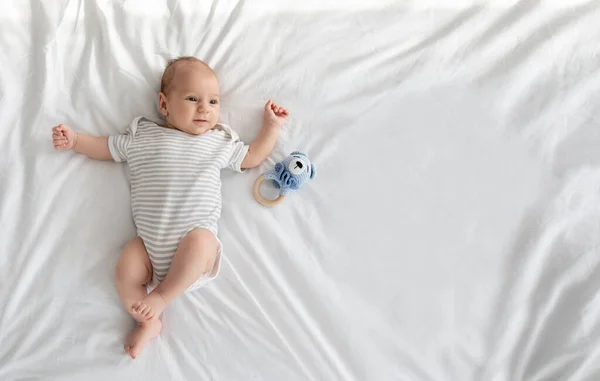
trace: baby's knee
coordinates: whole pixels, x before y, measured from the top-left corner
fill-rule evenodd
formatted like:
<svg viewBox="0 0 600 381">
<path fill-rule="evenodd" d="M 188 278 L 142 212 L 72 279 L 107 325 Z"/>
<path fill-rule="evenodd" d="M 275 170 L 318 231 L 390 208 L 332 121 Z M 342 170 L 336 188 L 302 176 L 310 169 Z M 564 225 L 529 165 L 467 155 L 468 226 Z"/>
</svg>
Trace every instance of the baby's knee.
<svg viewBox="0 0 600 381">
<path fill-rule="evenodd" d="M 193 237 L 197 239 L 204 238 L 210 238 L 214 237 L 214 234 L 209 229 L 203 228 L 194 228 L 186 235 L 189 237 Z"/>
<path fill-rule="evenodd" d="M 214 234 L 210 230 L 202 228 L 196 228 L 189 232 L 186 238 L 193 249 L 193 251 L 197 253 L 203 257 L 207 262 L 214 262 L 218 248 L 218 242 Z"/>
<path fill-rule="evenodd" d="M 138 252 L 142 250 L 145 251 L 145 246 L 140 236 L 137 236 L 128 241 L 123 250 L 123 254 L 130 252 Z"/>
<path fill-rule="evenodd" d="M 216 243 L 216 239 L 214 235 L 210 230 L 203 228 L 195 228 L 187 234 L 186 239 L 188 239 L 192 245 L 197 246 L 203 247 L 210 246 L 214 246 Z"/>
</svg>

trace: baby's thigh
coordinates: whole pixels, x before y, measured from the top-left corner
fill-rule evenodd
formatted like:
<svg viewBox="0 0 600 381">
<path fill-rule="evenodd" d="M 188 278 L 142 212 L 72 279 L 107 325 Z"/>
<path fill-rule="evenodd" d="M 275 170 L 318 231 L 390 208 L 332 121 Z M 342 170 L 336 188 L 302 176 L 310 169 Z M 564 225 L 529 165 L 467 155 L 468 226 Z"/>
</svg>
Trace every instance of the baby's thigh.
<svg viewBox="0 0 600 381">
<path fill-rule="evenodd" d="M 178 247 L 178 251 L 184 251 L 192 255 L 197 256 L 210 268 L 214 264 L 219 248 L 219 243 L 215 236 L 210 230 L 202 228 L 195 228 L 188 233 L 182 239 Z"/>
</svg>

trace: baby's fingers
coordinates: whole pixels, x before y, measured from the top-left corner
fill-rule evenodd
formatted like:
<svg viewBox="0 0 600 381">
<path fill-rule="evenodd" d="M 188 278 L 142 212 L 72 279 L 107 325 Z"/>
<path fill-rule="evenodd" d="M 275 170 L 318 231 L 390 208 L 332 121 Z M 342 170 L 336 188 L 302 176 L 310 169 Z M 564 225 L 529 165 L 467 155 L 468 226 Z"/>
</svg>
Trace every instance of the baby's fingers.
<svg viewBox="0 0 600 381">
<path fill-rule="evenodd" d="M 276 115 L 279 116 L 287 117 L 289 114 L 290 113 L 286 109 L 282 107 L 278 107 L 275 111 Z"/>
<path fill-rule="evenodd" d="M 63 124 L 59 124 L 57 127 L 58 131 L 63 134 L 67 133 L 70 129 L 67 125 Z"/>
<path fill-rule="evenodd" d="M 273 101 L 269 99 L 266 103 L 265 106 L 265 111 L 271 110 L 273 103 Z"/>
</svg>

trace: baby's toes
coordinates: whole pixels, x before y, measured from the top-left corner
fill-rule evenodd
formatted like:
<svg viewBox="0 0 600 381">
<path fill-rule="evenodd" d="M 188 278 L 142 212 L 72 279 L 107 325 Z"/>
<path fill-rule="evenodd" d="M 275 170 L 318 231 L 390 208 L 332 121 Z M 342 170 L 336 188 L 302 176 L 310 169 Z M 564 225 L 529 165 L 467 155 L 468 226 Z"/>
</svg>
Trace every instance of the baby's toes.
<svg viewBox="0 0 600 381">
<path fill-rule="evenodd" d="M 149 313 L 151 313 L 152 310 L 150 306 L 146 305 L 144 305 L 144 307 L 140 312 L 140 314 L 146 317 L 147 317 Z"/>
<path fill-rule="evenodd" d="M 143 311 L 147 309 L 149 307 L 146 304 L 142 303 L 141 303 L 139 307 L 138 305 L 137 311 L 138 313 L 143 314 Z"/>
<path fill-rule="evenodd" d="M 134 303 L 131 308 L 132 312 L 139 312 L 139 309 L 142 304 L 142 302 L 140 301 L 138 301 Z"/>
<path fill-rule="evenodd" d="M 144 315 L 149 321 L 155 314 L 152 308 L 149 308 Z"/>
<path fill-rule="evenodd" d="M 144 313 L 144 317 L 148 320 L 152 319 L 155 315 L 155 313 L 154 311 L 150 306 L 147 311 Z"/>
</svg>

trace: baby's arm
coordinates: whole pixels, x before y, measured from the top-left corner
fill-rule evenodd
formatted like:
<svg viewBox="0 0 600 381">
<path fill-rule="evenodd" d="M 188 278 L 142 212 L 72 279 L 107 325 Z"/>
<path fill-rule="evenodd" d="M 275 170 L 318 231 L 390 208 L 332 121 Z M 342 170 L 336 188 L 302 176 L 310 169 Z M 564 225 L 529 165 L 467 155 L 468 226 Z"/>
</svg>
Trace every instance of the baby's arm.
<svg viewBox="0 0 600 381">
<path fill-rule="evenodd" d="M 55 149 L 60 150 L 74 150 L 74 151 L 85 155 L 93 159 L 102 160 L 113 160 L 108 147 L 108 136 L 92 136 L 81 133 L 75 132 L 68 126 L 63 124 L 61 124 L 52 128 L 53 134 L 53 142 Z"/>
<path fill-rule="evenodd" d="M 279 135 L 281 128 L 287 119 L 289 115 L 288 111 L 282 107 L 269 100 L 265 106 L 263 126 L 256 139 L 250 144 L 249 149 L 241 165 L 242 168 L 251 168 L 259 166 L 267 157 L 273 149 Z"/>
</svg>

